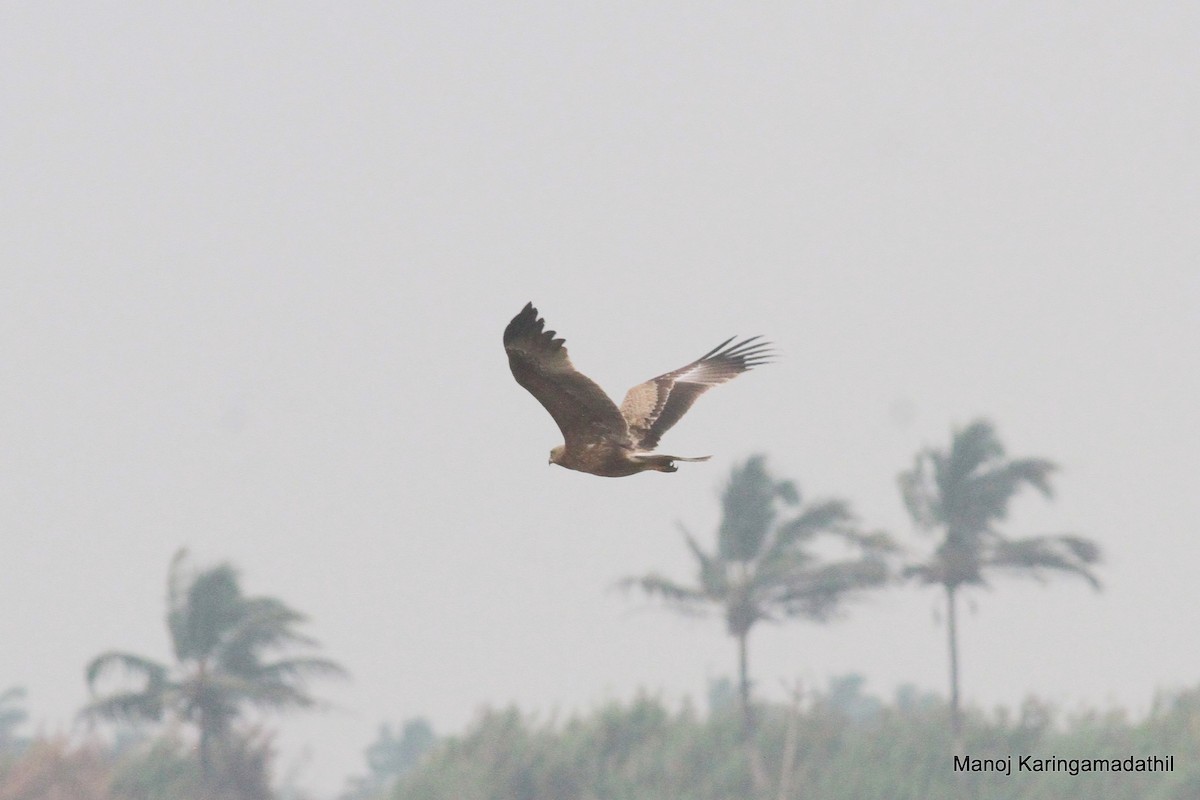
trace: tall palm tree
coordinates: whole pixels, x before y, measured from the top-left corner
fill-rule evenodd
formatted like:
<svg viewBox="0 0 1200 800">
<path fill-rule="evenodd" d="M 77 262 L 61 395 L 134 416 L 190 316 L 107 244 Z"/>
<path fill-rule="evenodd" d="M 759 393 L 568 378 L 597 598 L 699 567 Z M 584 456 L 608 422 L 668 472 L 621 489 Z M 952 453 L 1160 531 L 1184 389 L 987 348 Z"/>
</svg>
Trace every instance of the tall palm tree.
<svg viewBox="0 0 1200 800">
<path fill-rule="evenodd" d="M 859 532 L 848 505 L 842 500 L 828 500 L 801 506 L 798 490 L 793 482 L 775 480 L 766 469 L 764 456 L 757 455 L 734 469 L 722 495 L 723 517 L 717 532 L 716 550 L 708 552 L 684 529 L 684 537 L 699 567 L 695 585 L 683 585 L 655 573 L 625 579 L 622 585 L 638 588 L 686 614 L 718 609 L 724 614 L 727 631 L 737 642 L 739 703 L 746 731 L 753 727 L 747 649 L 748 635 L 757 622 L 796 617 L 824 622 L 834 616 L 844 602 L 860 590 L 884 584 L 889 576 L 884 556 L 894 550 L 886 534 Z M 849 556 L 843 560 L 825 561 L 810 549 L 818 538 L 834 538 L 849 546 Z"/>
<path fill-rule="evenodd" d="M 227 562 L 199 571 L 186 569 L 187 553 L 180 549 L 169 569 L 167 622 L 176 662 L 171 666 L 131 653 L 112 651 L 98 656 L 86 668 L 86 678 L 94 699 L 82 713 L 97 718 L 159 720 L 169 713 L 197 727 L 199 734 L 199 760 L 206 780 L 213 775 L 213 747 L 229 739 L 233 724 L 248 706 L 279 710 L 311 707 L 317 703 L 306 688 L 309 676 L 344 676 L 344 669 L 329 659 L 314 657 L 270 657 L 293 647 L 314 647 L 315 641 L 294 630 L 306 617 L 273 597 L 246 597 L 241 591 L 238 572 Z M 121 673 L 123 688 L 101 697 L 96 686 L 114 673 Z"/>
<path fill-rule="evenodd" d="M 1005 571 L 1042 580 L 1048 571 L 1078 575 L 1097 590 L 1101 585 L 1090 567 L 1099 561 L 1100 549 L 1093 541 L 1076 535 L 1051 535 L 1010 538 L 999 531 L 997 525 L 1007 517 L 1010 500 L 1027 485 L 1049 499 L 1053 497 L 1050 476 L 1058 468 L 1048 460 L 1035 458 L 1009 459 L 990 422 L 978 420 L 953 434 L 948 452 L 929 448 L 917 453 L 913 467 L 899 475 L 900 488 L 909 513 L 921 530 L 942 536 L 933 554 L 926 562 L 908 566 L 904 573 L 928 585 L 939 585 L 946 594 L 951 693 L 951 725 L 956 747 L 961 747 L 961 722 L 957 633 L 957 598 L 968 587 L 987 585 L 986 574 Z"/>
</svg>

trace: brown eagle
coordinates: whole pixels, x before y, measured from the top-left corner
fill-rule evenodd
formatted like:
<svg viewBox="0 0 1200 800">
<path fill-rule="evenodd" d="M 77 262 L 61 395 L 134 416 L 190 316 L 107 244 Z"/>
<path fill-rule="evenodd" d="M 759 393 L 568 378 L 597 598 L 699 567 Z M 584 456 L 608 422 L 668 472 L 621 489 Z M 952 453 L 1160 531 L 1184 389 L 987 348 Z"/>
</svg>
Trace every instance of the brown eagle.
<svg viewBox="0 0 1200 800">
<path fill-rule="evenodd" d="M 555 331 L 544 331 L 545 322 L 529 302 L 504 330 L 503 342 L 514 378 L 546 408 L 559 427 L 566 442 L 550 450 L 549 463 L 605 477 L 622 477 L 648 470 L 676 472 L 675 461 L 699 462 L 711 457 L 684 457 L 653 453 L 661 436 L 685 414 L 701 393 L 769 360 L 771 345 L 757 336 L 734 344 L 732 337 L 690 364 L 647 381 L 629 390 L 619 409 L 597 384 L 576 370 L 570 361 L 562 338 L 555 338 Z"/>
</svg>

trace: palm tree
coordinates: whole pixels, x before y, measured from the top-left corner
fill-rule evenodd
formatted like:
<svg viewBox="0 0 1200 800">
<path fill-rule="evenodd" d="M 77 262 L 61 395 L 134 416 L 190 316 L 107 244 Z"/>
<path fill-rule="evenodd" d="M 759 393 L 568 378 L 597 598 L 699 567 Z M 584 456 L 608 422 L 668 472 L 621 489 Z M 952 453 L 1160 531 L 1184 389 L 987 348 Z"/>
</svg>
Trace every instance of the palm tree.
<svg viewBox="0 0 1200 800">
<path fill-rule="evenodd" d="M 167 622 L 176 662 L 171 666 L 127 652 L 110 651 L 95 658 L 87 667 L 86 678 L 94 699 L 82 713 L 97 718 L 161 721 L 167 713 L 196 726 L 199 733 L 199 761 L 206 780 L 213 776 L 213 746 L 228 742 L 234 721 L 250 706 L 276 710 L 313 707 L 317 702 L 307 691 L 306 679 L 313 676 L 344 676 L 344 670 L 332 660 L 314 657 L 269 657 L 278 651 L 315 645 L 315 641 L 294 629 L 307 618 L 275 598 L 243 596 L 237 571 L 227 562 L 201 571 L 185 570 L 186 550 L 178 551 L 169 569 Z M 97 684 L 114 672 L 121 673 L 127 688 L 97 697 Z"/>
<path fill-rule="evenodd" d="M 791 481 L 776 481 L 765 468 L 765 457 L 758 454 L 734 469 L 722 495 L 723 518 L 717 532 L 716 550 L 707 553 L 685 529 L 683 535 L 698 565 L 697 582 L 689 587 L 654 573 L 625 579 L 622 585 L 637 587 L 685 613 L 699 613 L 716 608 L 723 612 L 728 633 L 736 640 L 738 653 L 738 694 L 744 729 L 749 733 L 753 723 L 748 672 L 747 639 L 755 623 L 793 617 L 827 622 L 855 592 L 885 583 L 889 573 L 883 557 L 894 549 L 886 534 L 859 532 L 848 505 L 842 500 L 828 500 L 801 506 L 798 490 Z M 824 561 L 809 547 L 821 537 L 836 539 L 849 546 L 851 555 L 844 560 Z M 786 511 L 786 520 L 778 519 Z"/>
<path fill-rule="evenodd" d="M 1046 572 L 1070 573 L 1082 578 L 1097 590 L 1101 585 L 1089 567 L 1100 560 L 1100 547 L 1090 540 L 1076 535 L 1052 535 L 1011 538 L 998 531 L 997 524 L 1006 518 L 1010 501 L 1025 485 L 1034 488 L 1047 498 L 1053 497 L 1049 477 L 1057 468 L 1052 462 L 1037 458 L 1009 459 L 990 422 L 979 419 L 953 434 L 949 452 L 928 448 L 917 454 L 913 468 L 900 474 L 899 483 L 906 506 L 918 527 L 925 532 L 940 532 L 942 538 L 932 556 L 923 563 L 908 566 L 903 572 L 927 585 L 939 585 L 946 593 L 951 693 L 951 725 L 956 748 L 961 748 L 961 723 L 957 634 L 957 597 L 964 588 L 987 585 L 985 573 L 1007 571 L 1043 580 Z"/>
</svg>

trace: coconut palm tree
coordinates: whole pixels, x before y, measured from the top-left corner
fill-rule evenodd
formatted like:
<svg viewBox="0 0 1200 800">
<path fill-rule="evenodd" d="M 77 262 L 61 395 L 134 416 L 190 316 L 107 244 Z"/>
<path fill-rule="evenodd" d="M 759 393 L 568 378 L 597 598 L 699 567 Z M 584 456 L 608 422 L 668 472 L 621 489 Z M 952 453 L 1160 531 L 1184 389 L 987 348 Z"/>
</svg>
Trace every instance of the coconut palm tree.
<svg viewBox="0 0 1200 800">
<path fill-rule="evenodd" d="M 1044 579 L 1048 572 L 1075 574 L 1097 590 L 1101 585 L 1090 567 L 1100 560 L 1100 547 L 1090 540 L 1076 535 L 1050 535 L 1012 538 L 1000 532 L 997 524 L 1006 519 L 1011 499 L 1025 487 L 1030 487 L 1052 499 L 1050 476 L 1058 468 L 1048 460 L 1036 458 L 1009 459 L 990 422 L 978 420 L 953 434 L 948 452 L 928 448 L 917 454 L 913 467 L 899 475 L 899 484 L 906 506 L 919 529 L 940 535 L 939 543 L 928 561 L 908 566 L 903 572 L 927 585 L 939 585 L 946 594 L 951 693 L 951 725 L 956 745 L 961 748 L 961 723 L 957 629 L 957 599 L 965 588 L 987 585 L 988 574 L 1004 572 Z"/>
<path fill-rule="evenodd" d="M 685 528 L 684 538 L 697 563 L 698 575 L 694 585 L 680 584 L 655 573 L 623 580 L 623 586 L 638 588 L 684 613 L 701 613 L 715 609 L 722 611 L 728 632 L 737 642 L 739 703 L 745 729 L 752 728 L 747 647 L 748 635 L 757 622 L 795 617 L 818 621 L 829 621 L 854 593 L 885 583 L 889 575 L 884 556 L 894 550 L 886 534 L 860 532 L 848 505 L 842 500 L 829 500 L 803 505 L 794 482 L 774 480 L 766 468 L 764 456 L 759 455 L 734 468 L 722 495 L 723 514 L 714 551 L 706 551 Z M 847 559 L 826 561 L 810 549 L 815 541 L 822 538 L 838 539 L 849 548 Z"/>
<path fill-rule="evenodd" d="M 86 668 L 86 680 L 95 699 L 82 711 L 87 717 L 160 721 L 168 714 L 195 726 L 199 736 L 199 759 L 205 779 L 213 777 L 213 747 L 228 741 L 235 721 L 249 706 L 276 710 L 313 707 L 317 702 L 308 692 L 306 679 L 316 676 L 343 676 L 345 670 L 329 659 L 314 657 L 274 657 L 281 651 L 315 645 L 315 641 L 294 630 L 306 617 L 273 597 L 246 597 L 241 590 L 238 572 L 227 562 L 199 571 L 186 568 L 187 551 L 179 550 L 169 569 L 167 622 L 175 658 L 173 666 L 127 652 L 110 651 L 95 658 Z M 124 679 L 119 690 L 99 696 L 96 686 L 115 674 Z"/>
</svg>

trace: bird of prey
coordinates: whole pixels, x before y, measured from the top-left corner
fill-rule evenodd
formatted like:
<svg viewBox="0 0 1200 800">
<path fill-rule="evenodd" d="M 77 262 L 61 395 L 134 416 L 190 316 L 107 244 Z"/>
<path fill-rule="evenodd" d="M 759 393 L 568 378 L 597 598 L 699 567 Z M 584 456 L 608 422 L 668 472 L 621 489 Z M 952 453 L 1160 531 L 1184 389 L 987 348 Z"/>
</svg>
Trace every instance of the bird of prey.
<svg viewBox="0 0 1200 800">
<path fill-rule="evenodd" d="M 607 477 L 623 477 L 645 471 L 676 472 L 675 461 L 699 462 L 711 457 L 681 457 L 653 452 L 661 436 L 684 415 L 701 394 L 768 360 L 771 345 L 757 336 L 732 344 L 734 336 L 693 362 L 629 389 L 619 409 L 597 384 L 575 369 L 569 359 L 563 338 L 554 338 L 556 332 L 544 330 L 545 322 L 530 302 L 508 323 L 502 338 L 514 378 L 546 408 L 562 432 L 564 443 L 550 450 L 549 462 L 566 468 Z"/>
</svg>

